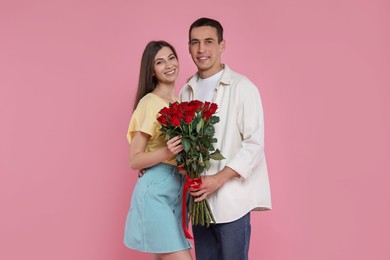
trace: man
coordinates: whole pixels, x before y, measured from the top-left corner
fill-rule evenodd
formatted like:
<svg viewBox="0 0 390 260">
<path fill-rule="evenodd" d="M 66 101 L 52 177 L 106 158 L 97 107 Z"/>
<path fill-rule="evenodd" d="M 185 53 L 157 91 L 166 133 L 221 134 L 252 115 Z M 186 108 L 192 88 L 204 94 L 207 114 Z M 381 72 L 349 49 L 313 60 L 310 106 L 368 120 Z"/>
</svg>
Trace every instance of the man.
<svg viewBox="0 0 390 260">
<path fill-rule="evenodd" d="M 213 102 L 218 104 L 217 114 L 220 118 L 220 122 L 215 125 L 215 136 L 218 140 L 215 147 L 219 149 L 226 159 L 219 161 L 211 161 L 211 166 L 202 179 L 203 183 L 200 189 L 191 191 L 191 195 L 200 197 L 195 200 L 200 201 L 207 198 L 209 202 L 217 224 L 213 224 L 208 228 L 204 226 L 193 226 L 193 231 L 195 242 L 196 259 L 201 260 L 215 259 L 220 260 L 240 260 L 248 259 L 249 244 L 251 231 L 250 220 L 250 211 L 271 209 L 271 199 L 267 168 L 264 153 L 264 137 L 263 110 L 259 92 L 255 85 L 246 77 L 233 71 L 226 65 L 221 63 L 221 55 L 225 47 L 225 42 L 223 38 L 223 28 L 218 21 L 208 18 L 200 18 L 191 25 L 189 31 L 189 51 L 198 71 L 181 90 L 180 97 L 182 101 L 197 100 Z"/>
</svg>

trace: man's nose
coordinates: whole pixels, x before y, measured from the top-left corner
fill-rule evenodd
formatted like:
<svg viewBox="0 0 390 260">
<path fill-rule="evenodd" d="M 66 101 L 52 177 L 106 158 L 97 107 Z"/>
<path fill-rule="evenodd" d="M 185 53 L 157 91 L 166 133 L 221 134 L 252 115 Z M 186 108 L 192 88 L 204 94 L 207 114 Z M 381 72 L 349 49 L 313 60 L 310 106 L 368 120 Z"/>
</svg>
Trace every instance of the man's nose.
<svg viewBox="0 0 390 260">
<path fill-rule="evenodd" d="M 198 53 L 199 51 L 199 53 L 203 53 L 205 50 L 205 44 L 203 43 L 199 43 Z"/>
</svg>

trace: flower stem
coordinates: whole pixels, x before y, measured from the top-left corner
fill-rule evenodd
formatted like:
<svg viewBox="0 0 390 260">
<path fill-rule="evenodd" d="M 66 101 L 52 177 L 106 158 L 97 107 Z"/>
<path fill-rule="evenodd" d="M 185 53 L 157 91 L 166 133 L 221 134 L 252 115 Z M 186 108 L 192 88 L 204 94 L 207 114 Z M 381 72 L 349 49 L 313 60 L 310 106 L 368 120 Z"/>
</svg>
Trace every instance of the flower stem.
<svg viewBox="0 0 390 260">
<path fill-rule="evenodd" d="M 194 203 L 194 208 L 193 223 L 195 225 L 199 224 L 198 223 L 199 209 L 198 211 L 199 207 L 199 204 L 195 202 Z"/>
<path fill-rule="evenodd" d="M 205 214 L 204 210 L 205 204 L 204 206 L 204 201 L 201 201 L 200 204 L 200 225 L 203 226 L 204 226 L 204 212 Z"/>
<path fill-rule="evenodd" d="M 215 225 L 216 223 L 216 222 L 213 215 L 209 204 L 207 200 L 205 200 L 206 206 L 207 206 L 207 210 L 208 210 L 210 214 L 209 214 L 211 218 L 211 219 Z"/>
<path fill-rule="evenodd" d="M 206 227 L 209 227 L 210 225 L 210 215 L 211 213 L 208 209 L 207 205 L 206 204 L 205 207 L 205 211 L 206 223 Z M 207 204 L 207 202 L 205 203 Z"/>
</svg>

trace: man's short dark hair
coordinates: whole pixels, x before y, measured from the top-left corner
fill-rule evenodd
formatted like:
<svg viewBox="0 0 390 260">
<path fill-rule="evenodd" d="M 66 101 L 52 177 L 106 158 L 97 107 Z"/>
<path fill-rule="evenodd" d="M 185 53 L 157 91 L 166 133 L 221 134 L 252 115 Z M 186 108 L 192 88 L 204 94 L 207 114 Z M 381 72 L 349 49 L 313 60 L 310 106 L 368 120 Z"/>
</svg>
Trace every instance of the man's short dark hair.
<svg viewBox="0 0 390 260">
<path fill-rule="evenodd" d="M 189 42 L 191 42 L 191 32 L 193 28 L 195 28 L 205 26 L 209 26 L 214 28 L 217 30 L 218 42 L 219 44 L 223 39 L 223 28 L 221 24 L 216 20 L 209 18 L 202 17 L 204 18 L 200 18 L 191 24 L 189 31 Z"/>
</svg>

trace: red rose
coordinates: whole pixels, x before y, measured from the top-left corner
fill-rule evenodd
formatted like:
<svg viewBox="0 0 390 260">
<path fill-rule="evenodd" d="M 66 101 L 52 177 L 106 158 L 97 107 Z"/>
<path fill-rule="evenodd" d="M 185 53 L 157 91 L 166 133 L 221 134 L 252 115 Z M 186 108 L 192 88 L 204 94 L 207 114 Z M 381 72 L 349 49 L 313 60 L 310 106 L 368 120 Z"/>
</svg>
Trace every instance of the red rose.
<svg viewBox="0 0 390 260">
<path fill-rule="evenodd" d="M 159 113 L 162 115 L 166 115 L 165 116 L 169 114 L 170 111 L 168 107 L 165 107 L 161 109 Z"/>
<path fill-rule="evenodd" d="M 195 110 L 199 112 L 199 110 L 200 112 L 202 108 L 204 104 L 202 104 L 204 103 L 198 100 L 193 100 L 189 102 L 189 106 L 191 106 L 195 107 Z"/>
<path fill-rule="evenodd" d="M 188 104 L 188 102 L 181 102 L 179 105 L 179 106 L 181 110 L 185 110 L 187 108 Z"/>
<path fill-rule="evenodd" d="M 160 115 L 157 119 L 158 122 L 163 125 L 167 125 L 168 122 L 167 117 L 166 115 Z"/>
<path fill-rule="evenodd" d="M 171 103 L 170 105 L 171 111 L 175 111 L 180 110 L 180 107 L 178 103 L 176 101 L 175 103 Z"/>
<path fill-rule="evenodd" d="M 174 112 L 173 110 L 171 115 L 172 117 L 176 117 L 180 120 L 184 118 L 183 117 L 182 111 L 178 110 L 175 110 Z"/>
<path fill-rule="evenodd" d="M 212 114 L 214 114 L 216 111 L 218 107 L 219 106 L 215 103 L 213 103 L 210 105 L 209 112 Z"/>
<path fill-rule="evenodd" d="M 209 120 L 212 115 L 209 111 L 208 109 L 207 112 L 206 110 L 203 114 L 203 118 L 206 120 Z"/>
<path fill-rule="evenodd" d="M 184 119 L 185 123 L 189 124 L 190 123 L 191 123 L 194 117 L 194 114 L 188 114 L 184 116 Z"/>
<path fill-rule="evenodd" d="M 180 119 L 177 117 L 176 116 L 172 116 L 170 119 L 171 124 L 176 127 L 179 126 L 180 126 Z"/>
<path fill-rule="evenodd" d="M 197 110 L 195 105 L 189 105 L 183 110 L 186 112 L 195 113 L 196 111 Z"/>
</svg>

